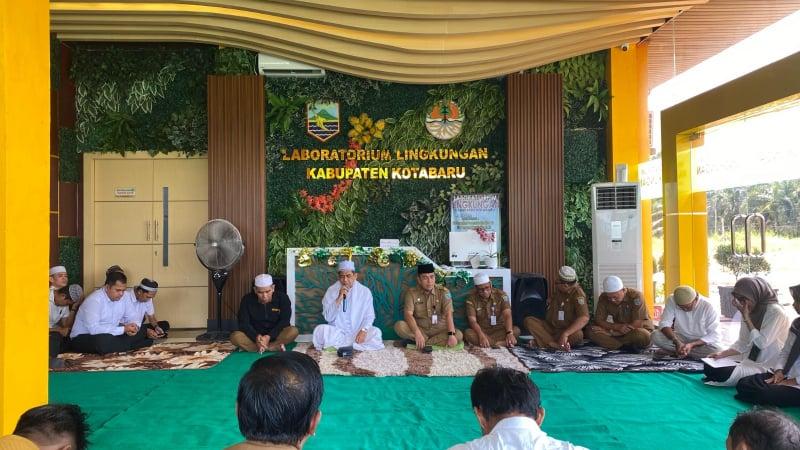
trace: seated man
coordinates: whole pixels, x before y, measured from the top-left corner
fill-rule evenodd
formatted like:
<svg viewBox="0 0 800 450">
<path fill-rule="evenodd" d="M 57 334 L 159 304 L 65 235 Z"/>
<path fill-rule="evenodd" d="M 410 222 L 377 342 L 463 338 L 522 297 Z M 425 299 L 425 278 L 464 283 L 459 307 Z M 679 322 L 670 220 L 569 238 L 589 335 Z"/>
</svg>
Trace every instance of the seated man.
<svg viewBox="0 0 800 450">
<path fill-rule="evenodd" d="M 618 276 L 607 276 L 603 282 L 603 293 L 600 295 L 595 313 L 595 325 L 587 328 L 587 337 L 596 344 L 609 349 L 637 353 L 650 346 L 651 338 L 650 333 L 654 327 L 649 317 L 648 312 L 641 293 L 633 289 L 624 287 L 623 283 Z"/>
<path fill-rule="evenodd" d="M 712 353 L 723 350 L 719 345 L 721 337 L 718 329 L 720 321 L 719 314 L 707 299 L 701 296 L 691 286 L 678 286 L 668 298 L 662 315 L 659 321 L 659 329 L 652 332 L 652 342 L 661 349 L 656 354 L 673 356 L 682 359 L 688 357 L 699 359 L 707 356 Z"/>
<path fill-rule="evenodd" d="M 575 270 L 568 266 L 562 266 L 559 270 L 559 281 L 555 283 L 556 290 L 548 300 L 546 316 L 544 320 L 532 316 L 524 318 L 524 324 L 533 337 L 532 345 L 538 346 L 546 349 L 568 351 L 574 346 L 582 345 L 584 338 L 583 329 L 589 322 L 589 315 L 586 296 L 578 282 Z"/>
<path fill-rule="evenodd" d="M 240 431 L 246 441 L 226 448 L 226 450 L 269 449 L 301 449 L 309 436 L 313 436 L 321 418 L 320 408 L 323 392 L 323 381 L 319 365 L 309 356 L 298 352 L 286 352 L 275 354 L 256 360 L 240 381 L 236 401 L 236 412 Z"/>
<path fill-rule="evenodd" d="M 468 322 L 470 328 L 464 331 L 464 338 L 466 342 L 483 348 L 504 346 L 509 347 L 516 345 L 520 331 L 518 327 L 513 326 L 511 306 L 508 295 L 502 290 L 494 288 L 488 276 L 483 273 L 478 273 L 473 277 L 474 287 L 474 292 L 466 301 L 466 314 Z"/>
<path fill-rule="evenodd" d="M 122 301 L 126 304 L 126 311 L 123 323 L 132 322 L 140 325 L 139 333 L 150 339 L 155 339 L 167 337 L 166 331 L 170 329 L 169 321 L 158 321 L 155 315 L 153 302 L 158 290 L 158 282 L 144 277 L 139 285 L 127 290 Z M 142 326 L 143 321 L 146 317 L 149 323 Z"/>
<path fill-rule="evenodd" d="M 328 288 L 322 300 L 323 316 L 328 323 L 315 326 L 313 333 L 313 345 L 319 350 L 331 347 L 339 348 L 351 346 L 354 350 L 367 351 L 372 351 L 384 348 L 381 330 L 373 325 L 375 318 L 372 292 L 357 280 L 358 275 L 352 260 L 344 260 L 338 264 L 338 276 L 339 280 Z"/>
<path fill-rule="evenodd" d="M 565 450 L 586 449 L 548 436 L 540 427 L 545 417 L 545 409 L 541 406 L 540 391 L 527 374 L 513 369 L 501 367 L 491 367 L 479 370 L 472 383 L 470 393 L 474 413 L 480 426 L 483 437 L 451 447 L 450 450 L 491 449 L 561 449 Z"/>
<path fill-rule="evenodd" d="M 778 410 L 756 408 L 751 410 L 742 412 L 737 415 L 730 427 L 726 442 L 726 450 L 795 450 L 800 448 L 800 427 L 793 418 Z"/>
<path fill-rule="evenodd" d="M 238 315 L 238 331 L 233 331 L 230 336 L 231 343 L 243 351 L 262 353 L 266 351 L 285 351 L 285 345 L 294 341 L 299 333 L 297 328 L 289 324 L 292 312 L 291 301 L 285 293 L 276 292 L 271 275 L 267 274 L 260 274 L 254 278 L 253 292 L 246 294 L 241 300 Z"/>
<path fill-rule="evenodd" d="M 115 352 L 124 352 L 152 345 L 152 340 L 137 334 L 140 326 L 136 323 L 123 321 L 126 310 L 126 305 L 120 301 L 125 292 L 127 280 L 126 275 L 120 271 L 109 271 L 107 275 L 104 286 L 87 296 L 77 313 L 70 336 L 72 341 L 72 348 L 75 352 L 104 354 Z"/>
<path fill-rule="evenodd" d="M 454 326 L 452 299 L 449 290 L 442 286 L 436 285 L 436 281 L 433 264 L 419 264 L 417 268 L 417 273 L 418 284 L 406 292 L 404 303 L 404 320 L 400 320 L 395 324 L 394 329 L 398 336 L 404 339 L 404 345 L 415 344 L 417 349 L 430 350 L 430 346 L 456 347 L 462 340 L 462 333 Z"/>
<path fill-rule="evenodd" d="M 49 362 L 50 368 L 59 368 L 64 366 L 64 361 L 56 357 L 62 350 L 64 340 L 68 337 L 70 327 L 61 325 L 69 317 L 71 303 L 66 300 L 70 297 L 62 296 L 60 302 L 56 302 L 56 297 L 55 292 L 67 286 L 68 280 L 67 272 L 65 266 L 54 266 L 49 269 Z"/>
<path fill-rule="evenodd" d="M 0 437 L 0 449 L 23 449 L 28 448 L 85 450 L 88 446 L 87 435 L 89 431 L 86 415 L 77 404 L 47 404 L 29 409 L 20 416 L 12 435 Z"/>
</svg>

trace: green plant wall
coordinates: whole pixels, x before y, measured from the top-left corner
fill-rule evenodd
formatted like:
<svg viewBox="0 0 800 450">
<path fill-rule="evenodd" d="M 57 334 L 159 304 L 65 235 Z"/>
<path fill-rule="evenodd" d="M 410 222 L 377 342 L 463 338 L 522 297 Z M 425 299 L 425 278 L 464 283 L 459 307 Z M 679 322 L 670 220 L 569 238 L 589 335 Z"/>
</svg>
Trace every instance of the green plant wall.
<svg viewBox="0 0 800 450">
<path fill-rule="evenodd" d="M 449 196 L 454 193 L 499 192 L 505 196 L 505 79 L 497 79 L 449 85 L 404 85 L 373 81 L 330 72 L 323 79 L 266 79 L 264 96 L 267 103 L 266 129 L 268 256 L 268 271 L 281 275 L 285 269 L 285 247 L 376 245 L 381 238 L 401 238 L 403 244 L 417 246 L 438 262 L 446 262 Z M 254 74 L 255 52 L 204 45 L 129 45 L 74 44 L 72 75 L 76 84 L 77 129 L 60 130 L 63 174 L 71 181 L 79 177 L 78 152 L 119 152 L 145 150 L 153 154 L 178 150 L 192 155 L 207 150 L 206 77 L 210 74 Z M 609 95 L 604 80 L 606 52 L 597 52 L 533 69 L 538 72 L 561 73 L 564 80 L 565 139 L 565 239 L 568 263 L 575 266 L 588 293 L 591 289 L 591 235 L 588 203 L 590 182 L 604 181 L 605 123 Z M 365 149 L 461 148 L 487 148 L 488 159 L 435 163 L 416 161 L 358 161 L 358 167 L 456 165 L 468 167 L 466 178 L 453 180 L 388 180 L 372 181 L 310 180 L 305 177 L 307 167 L 341 167 L 342 162 L 311 162 L 283 161 L 281 151 L 308 148 L 348 149 L 351 144 L 348 133 L 355 128 L 349 117 L 368 117 L 371 128 L 382 127 L 370 142 L 359 143 Z M 436 102 L 453 100 L 464 111 L 463 134 L 448 141 L 437 141 L 424 130 L 425 116 Z M 307 101 L 339 101 L 341 133 L 323 144 L 306 133 L 305 107 Z M 308 203 L 334 205 L 333 209 L 323 213 Z M 501 261 L 507 245 L 500 243 Z M 503 224 L 508 211 L 503 207 Z"/>
</svg>

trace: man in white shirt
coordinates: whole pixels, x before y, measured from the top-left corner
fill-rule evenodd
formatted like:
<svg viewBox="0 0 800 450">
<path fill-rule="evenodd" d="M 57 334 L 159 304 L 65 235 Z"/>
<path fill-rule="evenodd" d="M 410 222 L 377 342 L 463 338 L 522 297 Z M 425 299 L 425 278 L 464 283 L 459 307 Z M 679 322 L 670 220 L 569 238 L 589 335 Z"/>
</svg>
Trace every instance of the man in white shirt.
<svg viewBox="0 0 800 450">
<path fill-rule="evenodd" d="M 654 331 L 651 336 L 652 342 L 659 347 L 658 356 L 673 356 L 680 359 L 688 357 L 699 359 L 707 356 L 712 353 L 721 351 L 719 327 L 720 318 L 718 313 L 708 300 L 696 292 L 692 287 L 683 285 L 676 288 L 672 295 L 668 298 L 662 315 L 659 321 L 659 329 Z"/>
<path fill-rule="evenodd" d="M 312 338 L 314 346 L 319 350 L 331 347 L 339 348 L 352 346 L 354 350 L 367 351 L 372 351 L 384 348 L 381 330 L 373 325 L 375 318 L 372 293 L 367 287 L 357 281 L 357 274 L 353 261 L 345 260 L 338 263 L 338 281 L 328 288 L 322 300 L 323 315 L 328 324 L 321 324 L 315 327 Z"/>
<path fill-rule="evenodd" d="M 117 352 L 123 352 L 151 345 L 153 340 L 137 336 L 139 325 L 133 322 L 123 323 L 127 305 L 120 301 L 125 293 L 127 280 L 125 274 L 120 271 L 109 271 L 104 286 L 88 296 L 78 310 L 70 335 L 72 340 L 72 349 L 77 352 L 102 354 Z"/>
<path fill-rule="evenodd" d="M 471 398 L 473 409 L 482 431 L 483 437 L 469 442 L 451 447 L 450 450 L 526 449 L 531 450 L 587 450 L 586 448 L 550 437 L 540 428 L 545 416 L 545 411 L 541 404 L 539 389 L 527 374 L 513 369 L 501 367 L 492 367 L 479 370 L 471 386 Z"/>
<path fill-rule="evenodd" d="M 143 278 L 139 285 L 127 290 L 123 297 L 122 301 L 126 304 L 126 312 L 124 317 L 122 323 L 128 323 L 132 322 L 140 325 L 140 329 L 139 333 L 145 335 L 150 339 L 166 338 L 166 332 L 170 327 L 169 322 L 165 321 L 158 321 L 155 315 L 153 300 L 157 294 L 158 288 L 158 282 L 147 278 Z M 147 318 L 148 323 L 143 325 L 143 318 Z"/>
</svg>

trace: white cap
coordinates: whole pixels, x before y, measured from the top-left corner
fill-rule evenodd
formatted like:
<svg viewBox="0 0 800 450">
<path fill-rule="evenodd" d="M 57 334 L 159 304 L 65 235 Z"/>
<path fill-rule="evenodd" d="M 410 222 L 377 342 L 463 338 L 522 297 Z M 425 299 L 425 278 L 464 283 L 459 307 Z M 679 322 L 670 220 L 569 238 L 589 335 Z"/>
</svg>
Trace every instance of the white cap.
<svg viewBox="0 0 800 450">
<path fill-rule="evenodd" d="M 572 282 L 576 281 L 577 277 L 575 270 L 569 266 L 563 266 L 559 269 L 558 274 L 561 280 L 567 282 Z"/>
<path fill-rule="evenodd" d="M 339 262 L 337 271 L 351 271 L 355 272 L 355 266 L 353 261 L 351 260 L 344 260 Z"/>
<path fill-rule="evenodd" d="M 473 280 L 475 286 L 482 285 L 488 283 L 490 283 L 490 280 L 489 276 L 484 273 L 479 273 L 475 275 L 474 276 Z"/>
<path fill-rule="evenodd" d="M 257 287 L 268 287 L 273 285 L 273 280 L 270 274 L 260 274 L 255 277 L 254 285 Z"/>
<path fill-rule="evenodd" d="M 52 276 L 59 273 L 66 273 L 67 271 L 65 267 L 65 266 L 60 265 L 58 266 L 54 266 L 49 269 L 49 275 Z"/>
<path fill-rule="evenodd" d="M 603 284 L 603 293 L 613 293 L 622 290 L 624 286 L 622 281 L 619 277 L 615 276 L 609 276 L 604 279 Z"/>
</svg>

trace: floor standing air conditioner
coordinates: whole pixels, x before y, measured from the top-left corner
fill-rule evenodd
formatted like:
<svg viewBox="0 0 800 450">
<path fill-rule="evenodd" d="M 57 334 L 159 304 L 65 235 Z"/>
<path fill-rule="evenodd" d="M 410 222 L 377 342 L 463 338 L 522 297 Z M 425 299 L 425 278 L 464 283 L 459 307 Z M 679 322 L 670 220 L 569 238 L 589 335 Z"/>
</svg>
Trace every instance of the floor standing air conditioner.
<svg viewBox="0 0 800 450">
<path fill-rule="evenodd" d="M 641 291 L 643 287 L 641 212 L 640 207 L 640 188 L 638 183 L 601 183 L 592 185 L 593 264 L 594 304 L 596 309 L 596 300 L 602 292 L 602 282 L 607 276 L 614 275 L 620 277 L 626 287 L 630 287 Z"/>
</svg>

